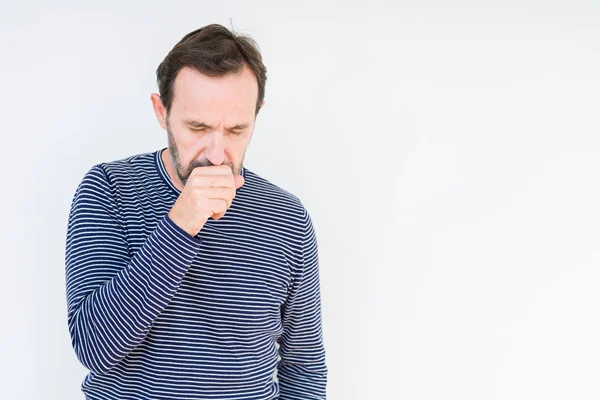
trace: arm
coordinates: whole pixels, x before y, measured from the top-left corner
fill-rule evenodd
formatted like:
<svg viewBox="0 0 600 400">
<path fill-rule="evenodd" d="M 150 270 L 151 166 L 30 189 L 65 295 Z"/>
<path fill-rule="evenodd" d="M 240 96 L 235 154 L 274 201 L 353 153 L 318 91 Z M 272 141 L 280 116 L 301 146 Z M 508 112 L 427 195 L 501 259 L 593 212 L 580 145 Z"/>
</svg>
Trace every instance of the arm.
<svg viewBox="0 0 600 400">
<path fill-rule="evenodd" d="M 149 331 L 154 321 L 174 296 L 184 275 L 200 247 L 202 240 L 187 233 L 168 218 L 168 214 L 161 218 L 138 251 L 132 256 L 129 252 L 127 239 L 122 226 L 109 181 L 99 164 L 94 166 L 85 174 L 74 195 L 68 221 L 65 258 L 66 264 L 66 289 L 68 312 L 68 325 L 73 347 L 80 362 L 91 371 L 97 373 L 106 372 L 117 364 L 142 341 Z"/>
<path fill-rule="evenodd" d="M 303 216 L 304 225 L 301 255 L 288 296 L 281 309 L 283 333 L 280 339 L 280 346 L 279 350 L 281 359 L 278 364 L 277 376 L 279 383 L 281 400 L 305 399 L 326 399 L 327 368 L 325 360 L 325 352 L 322 335 L 318 251 L 318 247 L 314 230 L 310 216 L 305 208 Z"/>
</svg>

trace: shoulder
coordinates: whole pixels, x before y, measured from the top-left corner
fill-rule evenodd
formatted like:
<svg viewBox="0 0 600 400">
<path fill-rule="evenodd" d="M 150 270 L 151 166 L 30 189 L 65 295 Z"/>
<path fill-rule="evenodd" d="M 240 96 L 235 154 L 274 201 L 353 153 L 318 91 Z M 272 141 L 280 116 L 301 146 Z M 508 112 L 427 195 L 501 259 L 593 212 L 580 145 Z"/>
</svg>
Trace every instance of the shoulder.
<svg viewBox="0 0 600 400">
<path fill-rule="evenodd" d="M 121 183 L 142 181 L 152 173 L 154 168 L 154 162 L 155 152 L 147 152 L 99 163 L 93 166 L 92 169 L 99 169 L 103 171 L 109 184 L 114 187 Z"/>
<path fill-rule="evenodd" d="M 118 193 L 129 188 L 133 184 L 144 183 L 145 179 L 144 174 L 148 175 L 153 162 L 153 153 L 141 153 L 118 159 L 96 163 L 87 169 L 80 181 L 75 192 L 74 201 L 84 198 L 94 201 L 105 203 L 114 203 Z"/>
<path fill-rule="evenodd" d="M 245 167 L 244 178 L 245 176 L 244 193 L 245 197 L 258 209 L 283 216 L 289 221 L 299 224 L 306 220 L 308 213 L 305 206 L 299 197 L 291 191 L 252 171 Z"/>
</svg>

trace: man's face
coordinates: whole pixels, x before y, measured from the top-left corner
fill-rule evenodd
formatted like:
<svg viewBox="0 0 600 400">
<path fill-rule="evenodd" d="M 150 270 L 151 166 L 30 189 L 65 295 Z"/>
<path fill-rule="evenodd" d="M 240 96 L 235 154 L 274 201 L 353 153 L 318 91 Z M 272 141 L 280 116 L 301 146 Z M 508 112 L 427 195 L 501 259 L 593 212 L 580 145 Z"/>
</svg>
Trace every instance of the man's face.
<svg viewBox="0 0 600 400">
<path fill-rule="evenodd" d="M 194 167 L 226 164 L 231 167 L 234 174 L 240 174 L 245 153 L 254 129 L 256 104 L 258 93 L 257 81 L 250 69 L 245 65 L 241 74 L 229 74 L 219 77 L 210 77 L 201 73 L 194 69 L 186 67 L 180 70 L 174 82 L 174 92 L 171 109 L 164 121 L 168 136 L 168 144 L 174 168 L 181 182 L 185 185 Z"/>
</svg>

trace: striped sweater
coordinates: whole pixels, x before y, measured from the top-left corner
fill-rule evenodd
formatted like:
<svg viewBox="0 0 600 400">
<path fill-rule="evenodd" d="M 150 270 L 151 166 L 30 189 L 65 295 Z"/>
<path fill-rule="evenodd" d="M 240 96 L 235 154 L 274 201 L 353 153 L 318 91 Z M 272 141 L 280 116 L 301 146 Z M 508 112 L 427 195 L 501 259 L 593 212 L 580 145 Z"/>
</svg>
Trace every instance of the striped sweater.
<svg viewBox="0 0 600 400">
<path fill-rule="evenodd" d="M 318 246 L 310 215 L 296 196 L 243 167 L 244 185 L 238 189 L 229 209 L 219 221 L 209 218 L 196 236 L 190 235 L 168 218 L 168 213 L 181 192 L 172 183 L 161 158 L 163 149 L 95 165 L 86 172 L 75 192 L 68 219 L 65 259 L 66 294 L 69 332 L 77 359 L 90 371 L 80 385 L 86 399 L 100 400 L 149 399 L 326 399 L 327 372 L 321 322 Z"/>
</svg>

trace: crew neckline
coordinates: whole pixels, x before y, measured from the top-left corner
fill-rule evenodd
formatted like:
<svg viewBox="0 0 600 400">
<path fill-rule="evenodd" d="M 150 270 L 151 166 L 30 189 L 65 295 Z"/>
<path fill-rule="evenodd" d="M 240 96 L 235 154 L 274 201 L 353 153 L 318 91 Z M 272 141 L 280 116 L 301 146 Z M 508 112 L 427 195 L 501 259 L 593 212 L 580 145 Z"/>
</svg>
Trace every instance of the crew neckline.
<svg viewBox="0 0 600 400">
<path fill-rule="evenodd" d="M 175 194 L 180 195 L 181 191 L 173 184 L 164 164 L 162 158 L 162 152 L 168 148 L 166 147 L 156 151 L 154 159 L 155 165 L 159 174 L 162 179 L 167 185 Z M 241 174 L 246 179 L 246 168 L 242 165 Z"/>
</svg>

